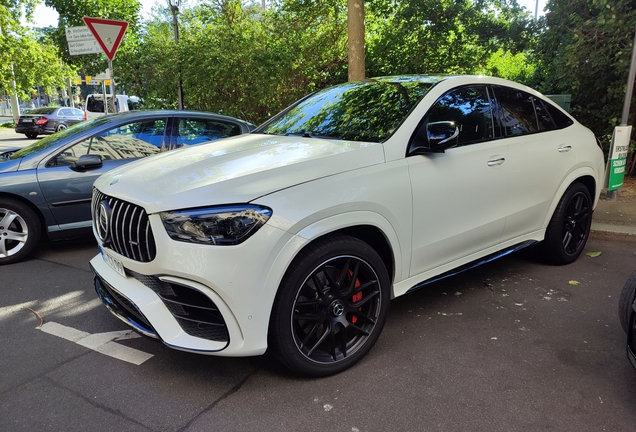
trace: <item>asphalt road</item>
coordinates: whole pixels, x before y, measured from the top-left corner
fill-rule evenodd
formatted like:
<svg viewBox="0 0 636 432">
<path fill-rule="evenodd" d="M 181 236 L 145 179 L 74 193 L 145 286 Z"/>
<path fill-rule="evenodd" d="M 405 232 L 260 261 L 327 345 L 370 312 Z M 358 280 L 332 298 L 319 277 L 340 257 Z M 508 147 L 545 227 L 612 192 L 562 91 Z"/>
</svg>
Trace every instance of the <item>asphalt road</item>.
<svg viewBox="0 0 636 432">
<path fill-rule="evenodd" d="M 598 258 L 583 256 L 571 266 L 555 267 L 540 264 L 525 254 L 514 255 L 440 282 L 392 302 L 389 320 L 379 341 L 369 355 L 349 371 L 324 379 L 307 379 L 288 372 L 271 357 L 228 359 L 178 352 L 146 338 L 131 338 L 127 327 L 107 312 L 95 297 L 88 261 L 98 251 L 93 241 L 42 245 L 32 260 L 0 268 L 0 431 L 21 431 L 395 431 L 633 431 L 636 424 L 636 374 L 625 356 L 625 336 L 617 318 L 617 302 L 622 285 L 636 266 L 634 244 L 591 239 L 586 250 L 603 252 Z"/>
</svg>

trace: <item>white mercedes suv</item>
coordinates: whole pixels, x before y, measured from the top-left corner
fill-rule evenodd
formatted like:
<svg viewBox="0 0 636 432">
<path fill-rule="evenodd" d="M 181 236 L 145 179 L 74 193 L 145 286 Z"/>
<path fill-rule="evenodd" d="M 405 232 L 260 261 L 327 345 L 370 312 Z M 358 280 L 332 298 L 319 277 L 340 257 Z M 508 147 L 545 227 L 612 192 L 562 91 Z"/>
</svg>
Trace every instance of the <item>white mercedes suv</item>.
<svg viewBox="0 0 636 432">
<path fill-rule="evenodd" d="M 95 182 L 92 202 L 94 230 L 102 253 L 91 260 L 97 293 L 109 310 L 136 330 L 179 350 L 222 356 L 260 356 L 268 349 L 289 368 L 307 375 L 323 376 L 339 372 L 359 361 L 372 347 L 384 327 L 390 300 L 449 275 L 537 242 L 546 259 L 556 264 L 569 264 L 581 254 L 589 235 L 592 213 L 600 194 L 604 170 L 603 155 L 593 134 L 551 101 L 534 90 L 506 80 L 479 76 L 394 76 L 342 84 L 306 96 L 249 134 L 157 155 L 106 173 Z"/>
</svg>

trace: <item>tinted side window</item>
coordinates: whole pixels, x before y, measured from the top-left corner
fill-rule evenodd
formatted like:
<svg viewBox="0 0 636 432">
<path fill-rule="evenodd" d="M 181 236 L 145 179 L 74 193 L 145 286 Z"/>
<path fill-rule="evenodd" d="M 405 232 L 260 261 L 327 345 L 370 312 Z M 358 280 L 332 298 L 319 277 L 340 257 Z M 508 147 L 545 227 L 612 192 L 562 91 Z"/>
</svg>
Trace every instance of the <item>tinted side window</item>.
<svg viewBox="0 0 636 432">
<path fill-rule="evenodd" d="M 70 109 L 60 109 L 58 113 L 59 113 L 59 115 L 66 117 L 71 117 L 72 114 L 71 113 Z"/>
<path fill-rule="evenodd" d="M 552 119 L 548 111 L 545 107 L 543 101 L 533 96 L 533 100 L 537 117 L 539 130 L 544 131 L 554 130 L 556 128 Z"/>
<path fill-rule="evenodd" d="M 193 145 L 241 134 L 241 129 L 238 124 L 217 120 L 213 120 L 190 118 L 179 118 L 178 133 L 176 145 L 180 147 L 184 145 Z"/>
<path fill-rule="evenodd" d="M 557 129 L 562 129 L 571 126 L 574 122 L 566 115 L 558 109 L 546 102 L 544 102 L 544 105 L 554 121 Z"/>
<path fill-rule="evenodd" d="M 493 139 L 493 118 L 488 97 L 485 86 L 473 86 L 452 90 L 440 98 L 431 109 L 424 123 L 424 127 L 439 122 L 453 122 L 459 130 L 458 146 L 470 144 Z"/>
<path fill-rule="evenodd" d="M 537 132 L 539 131 L 533 103 L 531 95 L 522 91 L 506 87 L 495 86 L 494 90 L 497 101 L 498 120 L 501 127 L 503 136 L 517 136 Z"/>
</svg>

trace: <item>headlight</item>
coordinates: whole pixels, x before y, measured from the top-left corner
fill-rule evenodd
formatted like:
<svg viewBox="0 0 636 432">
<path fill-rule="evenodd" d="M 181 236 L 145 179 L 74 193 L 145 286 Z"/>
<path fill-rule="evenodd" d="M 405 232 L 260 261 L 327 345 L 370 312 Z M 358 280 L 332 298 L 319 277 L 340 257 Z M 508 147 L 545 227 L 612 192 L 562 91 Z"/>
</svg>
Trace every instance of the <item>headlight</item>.
<svg viewBox="0 0 636 432">
<path fill-rule="evenodd" d="M 213 245 L 235 245 L 241 243 L 257 231 L 272 216 L 272 210 L 266 207 L 244 204 L 246 205 L 224 206 L 184 210 L 160 213 L 165 228 L 169 236 L 174 240 L 193 243 Z"/>
</svg>

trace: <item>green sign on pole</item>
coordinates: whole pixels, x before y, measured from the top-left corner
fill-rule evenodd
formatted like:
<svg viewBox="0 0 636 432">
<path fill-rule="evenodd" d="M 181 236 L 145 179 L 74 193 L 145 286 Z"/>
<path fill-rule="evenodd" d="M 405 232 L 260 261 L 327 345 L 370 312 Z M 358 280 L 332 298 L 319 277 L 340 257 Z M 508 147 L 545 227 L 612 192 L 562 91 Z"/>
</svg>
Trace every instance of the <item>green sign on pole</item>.
<svg viewBox="0 0 636 432">
<path fill-rule="evenodd" d="M 608 191 L 612 191 L 617 190 L 623 186 L 626 164 L 626 160 L 628 152 L 632 126 L 619 126 L 615 128 L 613 136 L 613 149 L 610 157 L 609 172 Z"/>
</svg>

